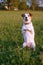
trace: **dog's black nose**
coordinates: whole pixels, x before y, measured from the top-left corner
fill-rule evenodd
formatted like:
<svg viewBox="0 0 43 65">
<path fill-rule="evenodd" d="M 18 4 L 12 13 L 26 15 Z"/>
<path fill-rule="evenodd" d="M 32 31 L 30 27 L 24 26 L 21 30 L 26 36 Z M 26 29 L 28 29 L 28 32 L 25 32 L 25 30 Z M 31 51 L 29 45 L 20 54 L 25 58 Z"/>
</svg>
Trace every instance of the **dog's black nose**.
<svg viewBox="0 0 43 65">
<path fill-rule="evenodd" d="M 27 20 L 27 17 L 26 18 Z"/>
<path fill-rule="evenodd" d="M 25 17 L 25 21 L 27 21 L 27 17 Z"/>
</svg>

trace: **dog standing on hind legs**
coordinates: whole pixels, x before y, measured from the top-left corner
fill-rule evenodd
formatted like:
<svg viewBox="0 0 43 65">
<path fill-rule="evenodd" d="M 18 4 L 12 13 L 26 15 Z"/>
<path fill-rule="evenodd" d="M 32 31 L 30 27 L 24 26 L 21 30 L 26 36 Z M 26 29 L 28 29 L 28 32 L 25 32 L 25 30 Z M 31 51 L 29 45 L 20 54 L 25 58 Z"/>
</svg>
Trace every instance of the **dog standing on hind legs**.
<svg viewBox="0 0 43 65">
<path fill-rule="evenodd" d="M 27 13 L 24 14 L 22 14 L 23 20 L 22 32 L 24 40 L 23 47 L 23 48 L 27 46 L 27 47 L 32 48 L 33 48 L 34 51 L 35 49 L 35 45 L 36 47 L 34 39 L 35 34 L 33 25 L 31 20 L 32 18 L 32 14 L 30 13 L 27 14 Z"/>
</svg>

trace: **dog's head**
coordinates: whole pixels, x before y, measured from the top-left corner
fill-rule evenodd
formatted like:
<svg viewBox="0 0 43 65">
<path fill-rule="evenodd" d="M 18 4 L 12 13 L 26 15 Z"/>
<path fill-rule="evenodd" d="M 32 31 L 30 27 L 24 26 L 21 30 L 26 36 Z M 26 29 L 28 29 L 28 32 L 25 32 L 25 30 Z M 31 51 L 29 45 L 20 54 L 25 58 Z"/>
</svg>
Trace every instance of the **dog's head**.
<svg viewBox="0 0 43 65">
<path fill-rule="evenodd" d="M 23 20 L 24 18 L 24 23 L 28 23 L 32 21 L 31 20 L 32 14 L 30 13 L 26 14 L 22 14 Z"/>
</svg>

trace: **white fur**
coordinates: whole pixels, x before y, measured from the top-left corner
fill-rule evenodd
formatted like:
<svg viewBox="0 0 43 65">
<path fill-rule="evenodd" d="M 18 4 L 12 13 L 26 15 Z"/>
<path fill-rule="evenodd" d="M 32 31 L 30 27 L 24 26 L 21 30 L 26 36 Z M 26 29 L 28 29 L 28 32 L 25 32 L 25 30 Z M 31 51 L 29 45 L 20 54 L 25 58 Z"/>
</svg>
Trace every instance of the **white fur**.
<svg viewBox="0 0 43 65">
<path fill-rule="evenodd" d="M 24 20 L 22 21 L 24 21 L 23 24 L 22 28 L 22 32 L 24 39 L 23 47 L 29 46 L 27 47 L 35 48 L 35 43 L 34 38 L 35 34 L 33 25 L 31 21 L 31 16 L 30 18 L 29 14 L 25 14 Z M 28 21 L 25 21 L 25 17 L 27 17 Z M 24 25 L 26 24 L 24 23 L 30 23 L 28 24 Z M 26 31 L 25 32 L 25 30 L 26 30 Z M 29 30 L 29 31 L 28 32 L 28 30 Z M 30 33 L 30 31 L 31 31 L 31 32 Z"/>
</svg>

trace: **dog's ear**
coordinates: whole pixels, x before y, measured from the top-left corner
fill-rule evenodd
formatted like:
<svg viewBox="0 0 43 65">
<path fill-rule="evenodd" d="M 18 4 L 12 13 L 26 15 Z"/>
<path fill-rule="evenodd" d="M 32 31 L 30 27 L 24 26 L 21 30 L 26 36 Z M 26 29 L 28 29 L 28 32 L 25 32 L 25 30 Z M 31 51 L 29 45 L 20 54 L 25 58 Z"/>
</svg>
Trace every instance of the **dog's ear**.
<svg viewBox="0 0 43 65">
<path fill-rule="evenodd" d="M 31 15 L 33 14 L 29 13 L 30 16 L 33 16 Z"/>
<path fill-rule="evenodd" d="M 20 15 L 23 17 L 26 15 L 24 14 Z"/>
</svg>

